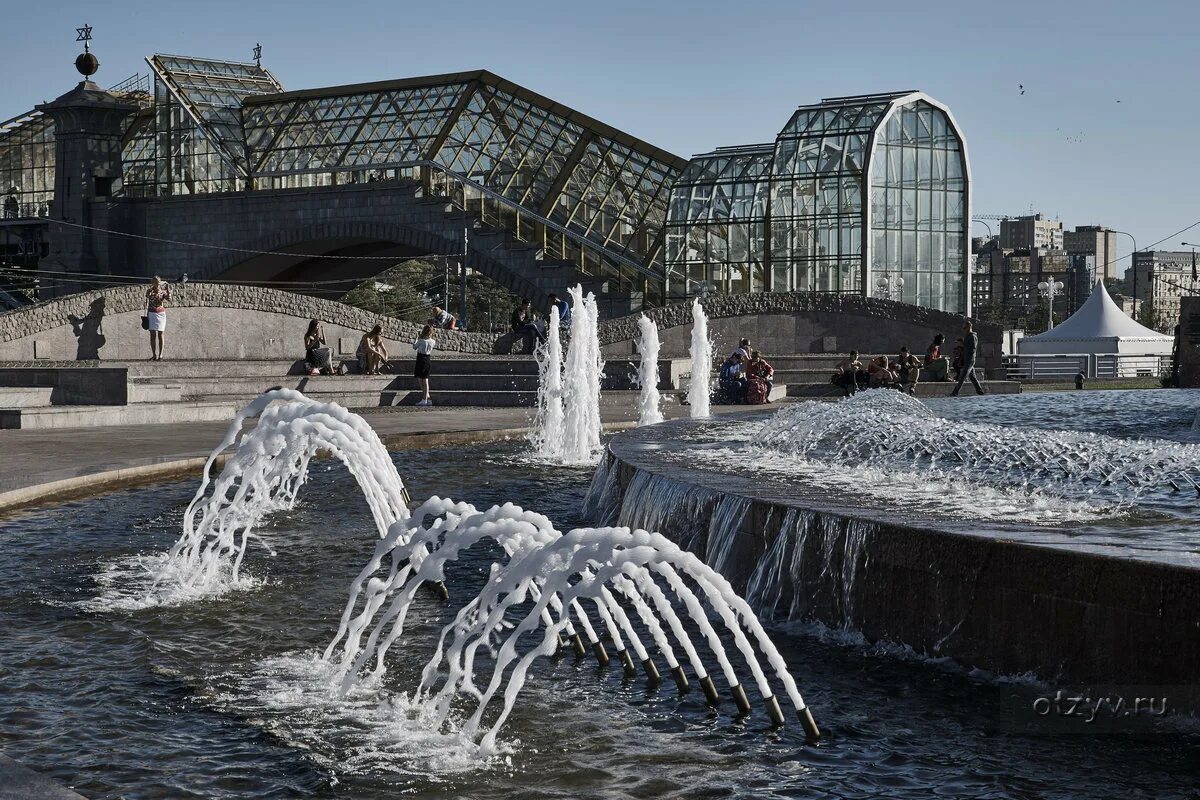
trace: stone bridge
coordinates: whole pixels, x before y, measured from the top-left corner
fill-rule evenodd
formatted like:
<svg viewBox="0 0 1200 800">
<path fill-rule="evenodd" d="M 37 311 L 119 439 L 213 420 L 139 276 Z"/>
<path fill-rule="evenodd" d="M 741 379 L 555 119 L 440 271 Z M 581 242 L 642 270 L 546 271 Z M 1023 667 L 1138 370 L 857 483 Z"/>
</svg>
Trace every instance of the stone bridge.
<svg viewBox="0 0 1200 800">
<path fill-rule="evenodd" d="M 168 319 L 171 358 L 189 359 L 263 359 L 298 358 L 302 353 L 301 338 L 308 319 L 321 319 L 330 344 L 342 355 L 352 355 L 363 331 L 382 323 L 386 339 L 407 344 L 417 336 L 419 325 L 381 316 L 335 301 L 262 287 L 190 282 L 177 286 Z M 943 333 L 953 343 L 966 317 L 886 300 L 820 293 L 769 293 L 749 295 L 710 295 L 702 301 L 710 320 L 709 329 L 720 353 L 745 335 L 755 346 L 772 355 L 859 351 L 893 353 L 903 344 L 920 353 L 935 333 Z M 138 285 L 82 293 L 0 315 L 0 361 L 118 360 L 144 358 L 146 343 L 139 319 L 144 310 L 144 286 Z M 659 326 L 664 358 L 687 357 L 692 317 L 690 304 L 681 303 L 651 310 L 646 314 Z M 438 337 L 440 351 L 481 354 L 509 353 L 513 345 L 511 335 L 441 331 Z M 600 336 L 606 358 L 619 358 L 636 353 L 637 314 L 601 322 Z M 1000 367 L 1000 328 L 977 322 L 981 343 L 981 358 L 986 368 Z M 237 255 L 214 251 L 213 260 Z"/>
<path fill-rule="evenodd" d="M 393 180 L 299 189 L 249 191 L 168 198 L 117 201 L 110 212 L 118 230 L 137 232 L 111 244 L 114 264 L 123 264 L 122 273 L 149 276 L 156 274 L 175 282 L 186 273 L 190 280 L 215 280 L 279 284 L 322 297 L 338 297 L 360 282 L 403 260 L 430 255 L 462 258 L 464 229 L 468 232 L 466 266 L 492 278 L 518 296 L 528 297 L 543 308 L 547 291 L 563 291 L 578 278 L 575 268 L 566 262 L 543 260 L 541 247 L 514 239 L 507 231 L 482 225 L 474 214 L 457 210 L 448 198 L 428 196 L 417 180 Z"/>
</svg>

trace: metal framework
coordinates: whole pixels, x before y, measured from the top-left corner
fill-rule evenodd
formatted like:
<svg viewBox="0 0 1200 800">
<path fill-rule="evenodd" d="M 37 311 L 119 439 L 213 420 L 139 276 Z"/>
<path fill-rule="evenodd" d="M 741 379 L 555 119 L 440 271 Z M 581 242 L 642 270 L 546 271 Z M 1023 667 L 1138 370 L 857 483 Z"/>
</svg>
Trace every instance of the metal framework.
<svg viewBox="0 0 1200 800">
<path fill-rule="evenodd" d="M 694 293 L 696 285 L 729 292 L 783 291 L 796 290 L 873 295 L 878 277 L 903 278 L 900 301 L 956 312 L 969 311 L 969 173 L 964 142 L 947 108 L 917 91 L 829 99 L 797 110 L 773 143 L 725 148 L 693 158 L 673 189 L 667 232 L 668 293 L 675 295 Z"/>
<path fill-rule="evenodd" d="M 542 245 L 546 258 L 575 262 L 585 273 L 616 278 L 623 289 L 640 289 L 630 270 L 612 270 L 614 261 L 639 264 L 640 279 L 662 283 L 662 233 L 670 187 L 686 162 L 673 155 L 485 71 L 470 72 L 246 98 L 242 106 L 251 184 L 258 189 L 298 187 L 401 177 L 414 161 L 427 161 L 442 167 L 432 174 L 437 188 L 486 220 Z M 484 194 L 464 190 L 467 184 L 488 190 Z M 554 224 L 540 226 L 539 217 Z"/>
</svg>

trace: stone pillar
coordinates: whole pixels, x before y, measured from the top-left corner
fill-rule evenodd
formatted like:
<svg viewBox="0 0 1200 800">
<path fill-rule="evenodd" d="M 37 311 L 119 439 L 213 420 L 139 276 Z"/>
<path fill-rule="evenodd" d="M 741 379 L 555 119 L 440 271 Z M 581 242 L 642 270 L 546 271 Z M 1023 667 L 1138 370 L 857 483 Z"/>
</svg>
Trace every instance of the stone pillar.
<svg viewBox="0 0 1200 800">
<path fill-rule="evenodd" d="M 1176 338 L 1176 352 L 1178 376 L 1178 385 L 1182 388 L 1200 388 L 1200 297 L 1182 297 L 1179 328 Z"/>
<path fill-rule="evenodd" d="M 85 53 L 75 64 L 85 78 L 70 91 L 53 101 L 35 107 L 54 121 L 56 142 L 55 159 L 55 188 L 50 217 L 65 224 L 51 223 L 49 231 L 49 255 L 41 264 L 48 270 L 71 273 L 112 274 L 109 252 L 113 242 L 103 231 L 110 228 L 110 210 L 114 191 L 119 188 L 122 172 L 122 121 L 137 108 L 110 94 L 89 79 L 99 65 L 93 56 Z M 55 283 L 42 296 L 62 295 L 91 288 L 92 284 L 68 281 Z"/>
</svg>

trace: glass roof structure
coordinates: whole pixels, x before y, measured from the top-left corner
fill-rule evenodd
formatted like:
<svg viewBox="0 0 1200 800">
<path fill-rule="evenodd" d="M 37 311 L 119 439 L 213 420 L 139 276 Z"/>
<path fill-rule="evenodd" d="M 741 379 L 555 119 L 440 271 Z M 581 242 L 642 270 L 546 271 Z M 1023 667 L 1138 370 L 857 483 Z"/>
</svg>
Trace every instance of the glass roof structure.
<svg viewBox="0 0 1200 800">
<path fill-rule="evenodd" d="M 964 141 L 947 108 L 917 91 L 830 99 L 797 110 L 773 143 L 719 149 L 693 158 L 673 187 L 667 227 L 667 293 L 674 298 L 709 289 L 729 292 L 810 291 L 880 296 L 943 310 L 966 312 L 969 300 L 969 176 Z"/>
<path fill-rule="evenodd" d="M 687 161 L 484 70 L 289 92 L 261 64 L 158 54 L 148 58 L 150 81 L 125 82 L 113 90 L 141 106 L 126 122 L 121 181 L 114 188 L 114 197 L 140 198 L 313 187 L 383 180 L 420 180 L 424 190 L 541 249 L 542 257 L 610 282 L 610 290 L 640 292 L 652 305 L 714 289 L 727 292 L 808 291 L 880 295 L 935 308 L 962 312 L 970 301 L 968 265 L 969 173 L 963 139 L 946 107 L 916 91 L 831 99 L 799 108 L 773 142 L 715 150 Z M 54 125 L 36 111 L 0 124 L 0 191 L 21 216 L 45 216 L 54 190 Z"/>
<path fill-rule="evenodd" d="M 679 158 L 486 71 L 470 72 L 248 98 L 242 108 L 251 180 L 255 188 L 284 188 L 403 176 L 427 161 L 467 181 L 444 183 L 440 190 L 478 211 L 487 221 L 513 227 L 504 204 L 489 204 L 478 186 L 573 234 L 532 223 L 525 237 L 538 240 L 549 258 L 574 261 L 587 273 L 607 274 L 602 262 L 612 257 L 643 266 L 643 278 L 652 275 L 661 282 L 663 233 L 670 187 L 686 162 Z M 595 245 L 595 249 L 577 246 L 580 237 Z"/>
</svg>

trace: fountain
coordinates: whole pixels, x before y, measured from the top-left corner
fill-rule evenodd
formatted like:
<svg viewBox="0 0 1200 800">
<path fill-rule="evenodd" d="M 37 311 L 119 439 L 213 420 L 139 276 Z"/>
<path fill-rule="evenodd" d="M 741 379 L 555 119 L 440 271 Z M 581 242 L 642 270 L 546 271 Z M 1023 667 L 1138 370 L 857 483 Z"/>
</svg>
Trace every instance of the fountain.
<svg viewBox="0 0 1200 800">
<path fill-rule="evenodd" d="M 640 358 L 637 380 L 639 384 L 639 426 L 655 424 L 664 421 L 660 406 L 660 396 L 658 388 L 658 358 L 660 350 L 660 343 L 657 327 L 654 322 L 643 314 L 638 319 L 640 338 L 638 347 Z"/>
<path fill-rule="evenodd" d="M 756 437 L 758 449 L 802 460 L 818 461 L 845 469 L 873 469 L 893 472 L 920 469 L 929 477 L 951 477 L 997 488 L 1035 487 L 1039 492 L 1090 500 L 1108 497 L 1117 503 L 1129 502 L 1143 492 L 1170 485 L 1173 491 L 1200 489 L 1200 460 L 1196 446 L 1163 440 L 1130 440 L 1085 432 L 1008 427 L 981 422 L 953 421 L 937 417 L 917 399 L 892 390 L 866 391 L 837 404 L 806 402 L 779 411 L 763 424 Z"/>
<path fill-rule="evenodd" d="M 265 515 L 293 507 L 307 474 L 308 463 L 320 451 L 326 451 L 342 461 L 355 477 L 370 508 L 378 535 L 383 537 L 396 522 L 407 518 L 406 491 L 387 451 L 372 428 L 362 418 L 337 405 L 314 402 L 295 390 L 278 389 L 268 391 L 242 409 L 232 420 L 223 439 L 206 461 L 203 480 L 184 513 L 183 534 L 169 552 L 145 566 L 153 571 L 150 589 L 136 604 L 142 606 L 187 601 L 253 585 L 241 575 L 241 566 L 250 540 L 266 543 L 254 532 Z M 237 444 L 215 481 L 210 474 L 222 452 Z M 257 417 L 257 424 L 249 433 L 242 433 L 243 423 Z"/>
<path fill-rule="evenodd" d="M 741 715 L 750 712 L 750 701 L 722 637 L 731 642 L 775 726 L 785 721 L 776 690 L 782 690 L 812 742 L 820 734 L 783 659 L 750 608 L 723 576 L 658 533 L 627 527 L 581 528 L 562 533 L 544 516 L 508 503 L 482 511 L 468 504 L 433 496 L 409 513 L 403 484 L 380 440 L 360 417 L 334 404 L 317 403 L 290 389 L 267 392 L 239 413 L 206 464 L 202 485 L 187 508 L 182 536 L 163 559 L 142 605 L 157 605 L 168 587 L 173 599 L 192 599 L 235 587 L 247 544 L 265 514 L 293 507 L 314 455 L 326 450 L 347 465 L 367 499 L 379 537 L 372 556 L 352 584 L 337 631 L 320 658 L 334 669 L 329 692 L 343 698 L 364 681 L 377 682 L 386 671 L 391 647 L 402 637 L 413 597 L 427 583 L 448 600 L 443 568 L 480 540 L 492 540 L 505 556 L 491 566 L 486 586 L 446 624 L 406 707 L 438 729 L 449 725 L 453 701 L 474 703 L 474 710 L 458 732 L 491 754 L 534 661 L 569 646 L 581 657 L 590 650 L 601 665 L 610 663 L 606 639 L 629 677 L 640 667 L 653 687 L 661 680 L 650 645 L 662 658 L 681 693 L 690 687 L 684 664 L 689 666 L 711 706 L 720 700 L 706 659 L 713 659 Z M 215 481 L 209 476 L 221 453 L 235 447 Z M 580 368 L 596 351 L 578 339 Z M 484 713 L 494 699 L 502 706 L 492 722 L 484 723 Z M 584 334 L 596 318 L 584 302 Z M 517 647 L 526 633 L 534 636 L 534 646 Z M 243 433 L 243 422 L 256 418 L 257 426 Z"/>
<path fill-rule="evenodd" d="M 604 365 L 599 346 L 598 307 L 592 293 L 584 295 L 581 285 L 569 289 L 572 307 L 570 339 L 564 359 L 562 352 L 557 309 L 552 310 L 545 344 L 540 348 L 538 358 L 540 375 L 538 395 L 538 411 L 530 437 L 537 457 L 565 464 L 594 464 L 601 449 L 600 391 Z"/>
<path fill-rule="evenodd" d="M 710 416 L 710 374 L 712 359 L 712 345 L 708 338 L 707 319 L 699 298 L 694 301 L 692 310 L 693 322 L 691 337 L 690 354 L 692 366 L 691 379 L 689 386 L 688 399 L 691 418 L 706 418 Z"/>
</svg>

